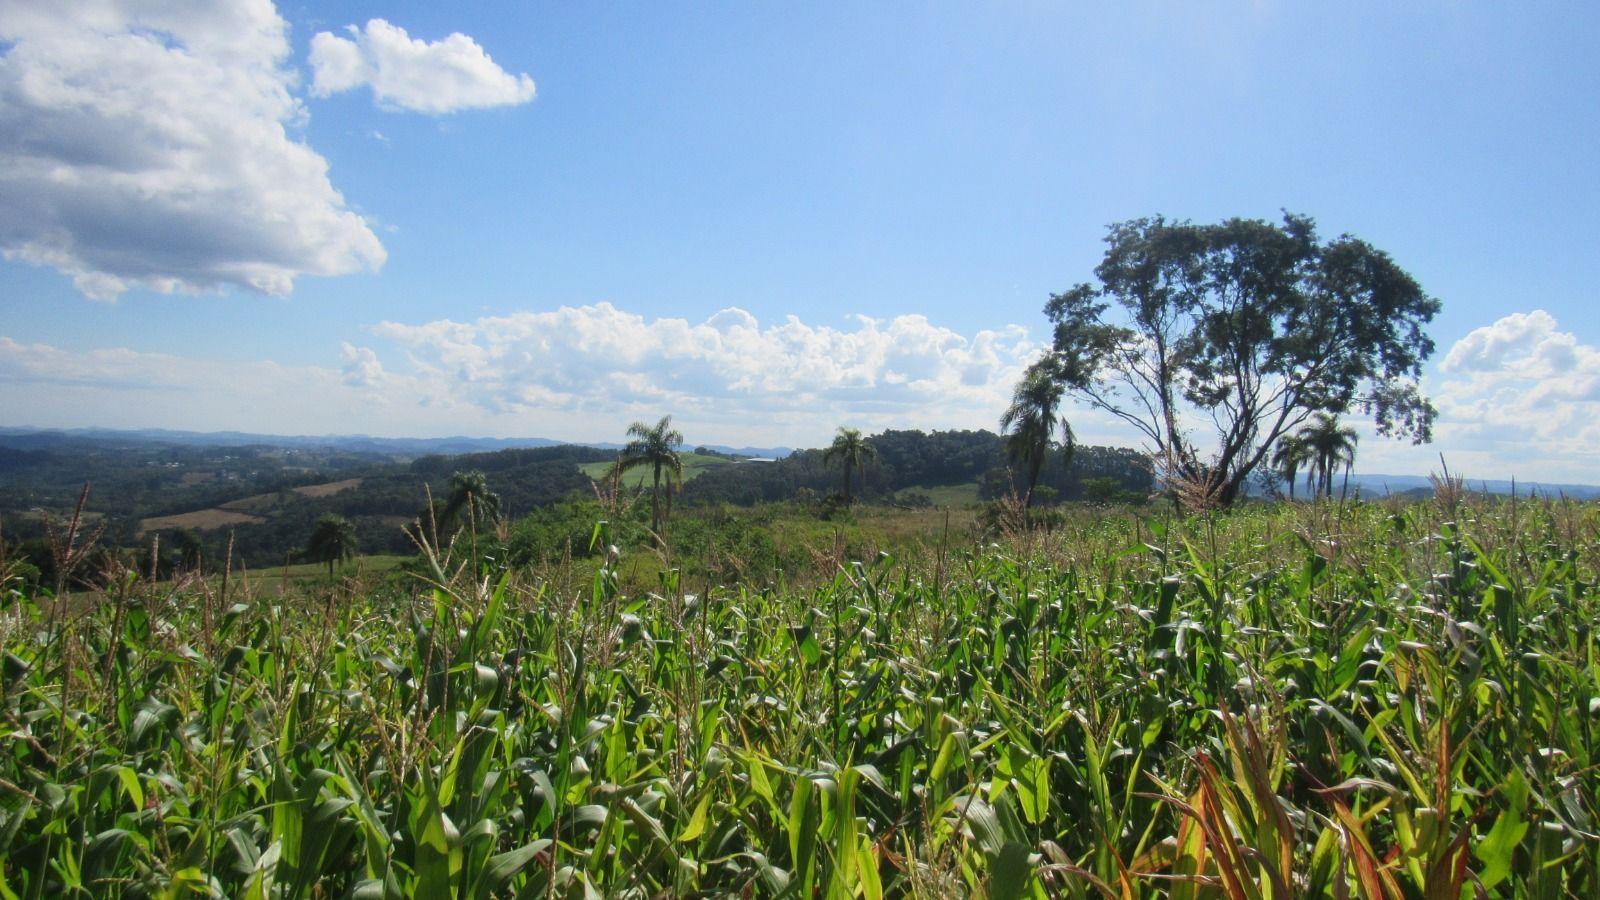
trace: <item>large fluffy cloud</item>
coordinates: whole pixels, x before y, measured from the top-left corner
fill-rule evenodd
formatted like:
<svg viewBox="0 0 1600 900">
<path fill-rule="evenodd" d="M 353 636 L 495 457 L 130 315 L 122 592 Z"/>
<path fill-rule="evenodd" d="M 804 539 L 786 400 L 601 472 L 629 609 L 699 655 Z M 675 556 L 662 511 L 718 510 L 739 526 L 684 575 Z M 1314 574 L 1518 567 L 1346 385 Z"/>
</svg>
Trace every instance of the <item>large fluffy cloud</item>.
<svg viewBox="0 0 1600 900">
<path fill-rule="evenodd" d="M 1423 448 L 1399 448 L 1375 440 L 1362 442 L 1362 467 L 1368 471 L 1423 471 L 1436 467 L 1441 452 L 1451 466 L 1473 478 L 1514 478 L 1600 484 L 1600 349 L 1584 343 L 1544 310 L 1536 310 L 1512 313 L 1467 334 L 1452 346 L 1427 386 L 1440 411 L 1433 444 Z"/>
<path fill-rule="evenodd" d="M 72 276 L 82 293 L 107 300 L 136 285 L 164 291 L 195 291 L 236 285 L 272 294 L 287 294 L 299 275 L 337 275 L 382 266 L 386 253 L 366 221 L 350 209 L 330 181 L 326 161 L 290 131 L 304 111 L 290 90 L 297 76 L 287 66 L 287 27 L 269 0 L 81 0 L 13 0 L 0 6 L 0 44 L 10 44 L 0 59 L 0 253 L 57 269 Z"/>
<path fill-rule="evenodd" d="M 1558 323 L 1547 311 L 1537 309 L 1527 313 L 1514 313 L 1471 332 L 1452 347 L 1440 369 L 1447 374 L 1470 377 L 1486 375 L 1496 380 L 1513 379 L 1545 383 L 1558 380 L 1570 384 L 1570 375 L 1591 375 L 1597 363 L 1594 348 L 1580 344 L 1574 334 L 1558 330 Z"/>
<path fill-rule="evenodd" d="M 795 317 L 765 326 L 743 309 L 729 308 L 697 324 L 681 318 L 648 318 L 603 304 L 464 321 L 441 320 L 422 324 L 382 323 L 373 331 L 405 348 L 414 371 L 458 399 L 493 411 L 568 410 L 617 417 L 656 411 L 743 432 L 756 422 L 789 435 L 818 432 L 817 423 L 848 420 L 868 427 L 990 425 L 1020 373 L 1039 349 L 1019 325 L 966 336 L 916 315 L 883 320 L 860 317 L 844 329 L 806 323 Z"/>
<path fill-rule="evenodd" d="M 309 60 L 314 73 L 312 93 L 321 97 L 369 84 L 379 105 L 437 115 L 465 109 L 522 104 L 535 98 L 535 84 L 527 74 L 513 76 L 497 65 L 475 40 L 458 32 L 434 43 L 410 38 L 406 31 L 381 19 L 372 19 L 361 29 L 349 25 L 350 39 L 324 31 L 313 36 Z"/>
<path fill-rule="evenodd" d="M 1543 309 L 1525 313 L 1514 313 L 1470 333 L 1453 346 L 1440 369 L 1450 378 L 1441 388 L 1441 410 L 1459 420 L 1496 428 L 1501 439 L 1522 441 L 1532 437 L 1547 450 L 1564 448 L 1581 453 L 1590 461 L 1600 463 L 1600 348 L 1580 342 L 1574 333 L 1559 330 L 1558 321 Z"/>
<path fill-rule="evenodd" d="M 334 345 L 327 365 L 291 367 L 264 361 L 208 360 L 111 348 L 81 352 L 0 338 L 0 420 L 19 424 L 141 426 L 306 433 L 323 432 L 431 435 L 471 433 L 603 441 L 619 439 L 630 421 L 671 413 L 694 442 L 816 446 L 842 422 L 875 431 L 884 428 L 993 427 L 1014 382 L 1039 349 L 1019 326 L 965 335 L 913 315 L 885 320 L 857 318 L 838 328 L 793 318 L 765 325 L 743 310 L 727 309 L 700 322 L 642 316 L 600 304 L 460 322 L 387 323 L 374 327 L 374 346 Z"/>
</svg>

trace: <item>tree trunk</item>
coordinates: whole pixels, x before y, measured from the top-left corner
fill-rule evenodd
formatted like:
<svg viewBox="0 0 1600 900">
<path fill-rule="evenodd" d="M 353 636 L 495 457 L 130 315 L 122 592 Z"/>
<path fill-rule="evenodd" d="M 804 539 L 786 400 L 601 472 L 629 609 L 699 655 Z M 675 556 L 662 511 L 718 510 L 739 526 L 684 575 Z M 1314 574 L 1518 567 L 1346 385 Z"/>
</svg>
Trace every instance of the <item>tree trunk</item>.
<svg viewBox="0 0 1600 900">
<path fill-rule="evenodd" d="M 659 541 L 659 512 L 660 476 L 661 472 L 659 462 L 653 467 L 652 510 L 652 531 L 657 533 Z"/>
<path fill-rule="evenodd" d="M 1032 499 L 1032 495 L 1036 487 L 1040 472 L 1042 468 L 1043 462 L 1042 456 L 1036 456 L 1030 463 L 1029 476 L 1028 480 L 1027 491 L 1024 498 L 1024 505 L 1025 511 L 1031 507 Z"/>
<path fill-rule="evenodd" d="M 1217 483 L 1217 476 L 1208 477 L 1208 484 L 1214 488 L 1214 496 L 1216 505 L 1225 508 L 1233 506 L 1243 492 L 1245 478 L 1237 474 L 1222 480 L 1221 484 Z M 1246 477 L 1249 473 L 1243 473 Z"/>
<path fill-rule="evenodd" d="M 852 465 L 847 459 L 844 468 L 844 497 L 847 504 L 851 501 L 851 473 Z"/>
</svg>

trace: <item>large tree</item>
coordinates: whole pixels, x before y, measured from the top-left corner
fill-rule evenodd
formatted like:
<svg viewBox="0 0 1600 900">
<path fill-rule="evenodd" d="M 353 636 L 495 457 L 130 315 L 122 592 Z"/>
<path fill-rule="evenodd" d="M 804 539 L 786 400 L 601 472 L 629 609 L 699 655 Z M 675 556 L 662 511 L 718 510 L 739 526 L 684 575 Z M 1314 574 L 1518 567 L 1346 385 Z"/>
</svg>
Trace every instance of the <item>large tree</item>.
<svg viewBox="0 0 1600 900">
<path fill-rule="evenodd" d="M 1247 479 L 1281 439 L 1317 413 L 1339 415 L 1355 409 L 1372 417 L 1379 434 L 1428 442 L 1436 410 L 1420 392 L 1416 381 L 1435 346 L 1424 330 L 1441 306 L 1384 252 L 1350 235 L 1323 242 L 1310 218 L 1286 213 L 1281 224 L 1238 218 L 1207 226 L 1150 217 L 1112 225 L 1095 284 L 1081 284 L 1051 298 L 1045 309 L 1054 326 L 1053 350 L 1046 363 L 1068 392 L 1138 429 L 1167 476 L 1198 488 L 1215 503 L 1230 504 L 1240 496 Z"/>
<path fill-rule="evenodd" d="M 306 555 L 313 561 L 327 563 L 330 579 L 333 574 L 335 563 L 354 557 L 357 551 L 357 541 L 355 529 L 350 521 L 337 514 L 327 513 L 317 518 L 307 544 Z"/>
<path fill-rule="evenodd" d="M 651 526 L 653 533 L 660 534 L 662 481 L 665 474 L 668 491 L 675 481 L 682 481 L 682 464 L 676 449 L 683 444 L 683 434 L 671 428 L 671 415 L 664 416 L 653 426 L 641 421 L 630 426 L 627 433 L 632 440 L 621 451 L 617 464 L 619 474 L 639 466 L 648 466 L 652 471 Z"/>
<path fill-rule="evenodd" d="M 824 451 L 824 463 L 830 463 L 836 461 L 840 462 L 843 469 L 844 487 L 844 498 L 847 503 L 852 500 L 851 485 L 851 471 L 859 471 L 864 483 L 866 462 L 877 454 L 875 448 L 864 439 L 859 429 L 840 426 L 832 444 Z"/>
<path fill-rule="evenodd" d="M 1022 468 L 1027 478 L 1024 507 L 1030 507 L 1041 470 L 1053 446 L 1056 427 L 1060 426 L 1064 452 L 1067 464 L 1075 447 L 1074 435 L 1066 418 L 1058 418 L 1058 412 L 1066 387 L 1051 375 L 1048 361 L 1030 367 L 1015 388 L 1012 401 L 1000 419 L 1000 427 L 1005 436 L 1006 452 L 1013 465 Z"/>
</svg>

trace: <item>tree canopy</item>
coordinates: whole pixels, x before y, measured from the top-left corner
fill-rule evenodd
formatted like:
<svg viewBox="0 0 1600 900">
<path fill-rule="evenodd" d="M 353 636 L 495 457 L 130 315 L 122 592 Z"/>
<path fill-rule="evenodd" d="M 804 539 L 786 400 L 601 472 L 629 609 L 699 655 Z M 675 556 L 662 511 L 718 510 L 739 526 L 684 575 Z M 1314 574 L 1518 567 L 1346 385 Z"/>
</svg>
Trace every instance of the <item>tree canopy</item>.
<svg viewBox="0 0 1600 900">
<path fill-rule="evenodd" d="M 484 473 L 477 470 L 455 471 L 450 477 L 448 497 L 440 515 L 441 524 L 448 528 L 450 524 L 459 523 L 460 527 L 471 527 L 475 529 L 482 525 L 491 524 L 499 519 L 501 502 L 500 497 L 489 489 Z"/>
<path fill-rule="evenodd" d="M 619 475 L 636 466 L 648 466 L 652 471 L 652 492 L 651 497 L 652 531 L 659 535 L 661 518 L 661 487 L 664 473 L 669 497 L 672 485 L 682 479 L 682 464 L 676 449 L 683 444 L 683 434 L 671 427 L 671 415 L 662 417 L 654 426 L 642 421 L 633 423 L 626 432 L 631 439 L 621 452 L 616 465 Z"/>
<path fill-rule="evenodd" d="M 327 563 L 330 577 L 333 573 L 334 564 L 354 557 L 357 552 L 357 540 L 354 526 L 344 517 L 328 512 L 317 519 L 307 543 L 306 556 L 313 561 Z"/>
<path fill-rule="evenodd" d="M 1044 310 L 1054 325 L 1053 346 L 1043 363 L 1070 394 L 1136 428 L 1168 477 L 1199 486 L 1219 504 L 1238 499 L 1247 479 L 1283 437 L 1318 413 L 1338 415 L 1355 410 L 1371 416 L 1379 435 L 1430 441 L 1435 409 L 1417 387 L 1422 367 L 1435 348 L 1424 329 L 1441 305 L 1384 252 L 1349 234 L 1323 242 L 1309 217 L 1286 213 L 1281 224 L 1236 218 L 1209 225 L 1147 217 L 1112 225 L 1096 280 L 1052 296 Z"/>
<path fill-rule="evenodd" d="M 866 462 L 876 456 L 876 450 L 862 435 L 859 429 L 840 426 L 832 443 L 824 452 L 824 463 L 839 461 L 843 470 L 843 496 L 846 502 L 852 501 L 851 484 L 851 471 L 860 471 L 864 480 Z"/>
<path fill-rule="evenodd" d="M 1337 417 L 1323 413 L 1317 413 L 1308 424 L 1301 428 L 1293 437 L 1294 442 L 1301 446 L 1315 477 L 1314 489 L 1326 497 L 1332 497 L 1335 470 L 1342 466 L 1345 472 L 1346 480 L 1353 465 L 1359 437 L 1353 428 L 1342 425 Z"/>
<path fill-rule="evenodd" d="M 1052 449 L 1055 428 L 1060 425 L 1064 460 L 1069 462 L 1075 445 L 1073 430 L 1065 417 L 1058 418 L 1058 410 L 1063 398 L 1064 386 L 1050 375 L 1049 365 L 1036 364 L 1029 368 L 1015 389 L 1012 401 L 1000 419 L 1001 430 L 1006 433 L 1006 452 L 1013 465 L 1022 467 L 1027 478 L 1024 496 L 1024 508 L 1031 506 L 1041 470 Z"/>
</svg>

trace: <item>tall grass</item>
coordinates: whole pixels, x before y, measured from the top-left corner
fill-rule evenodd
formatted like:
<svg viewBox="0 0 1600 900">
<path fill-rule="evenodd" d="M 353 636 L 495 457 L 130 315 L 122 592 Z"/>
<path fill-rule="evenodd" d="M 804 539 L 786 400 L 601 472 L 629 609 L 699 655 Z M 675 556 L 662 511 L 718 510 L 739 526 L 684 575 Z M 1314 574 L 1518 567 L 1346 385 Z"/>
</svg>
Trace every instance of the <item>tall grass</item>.
<svg viewBox="0 0 1600 900">
<path fill-rule="evenodd" d="M 227 594 L 205 581 L 157 587 L 125 573 L 95 602 L 62 603 L 6 585 L 0 754 L 0 896 L 457 897 L 652 896 L 1324 897 L 1600 897 L 1596 557 L 1600 510 L 1562 503 L 1492 503 L 1467 497 L 1445 512 L 1431 504 L 1308 505 L 1169 520 L 1087 511 L 1056 531 L 947 553 L 925 567 L 884 557 L 842 564 L 814 588 L 689 590 L 673 569 L 649 593 L 622 592 L 614 549 L 581 591 L 428 548 L 430 580 L 411 590 L 347 585 L 260 599 L 241 578 Z"/>
</svg>

